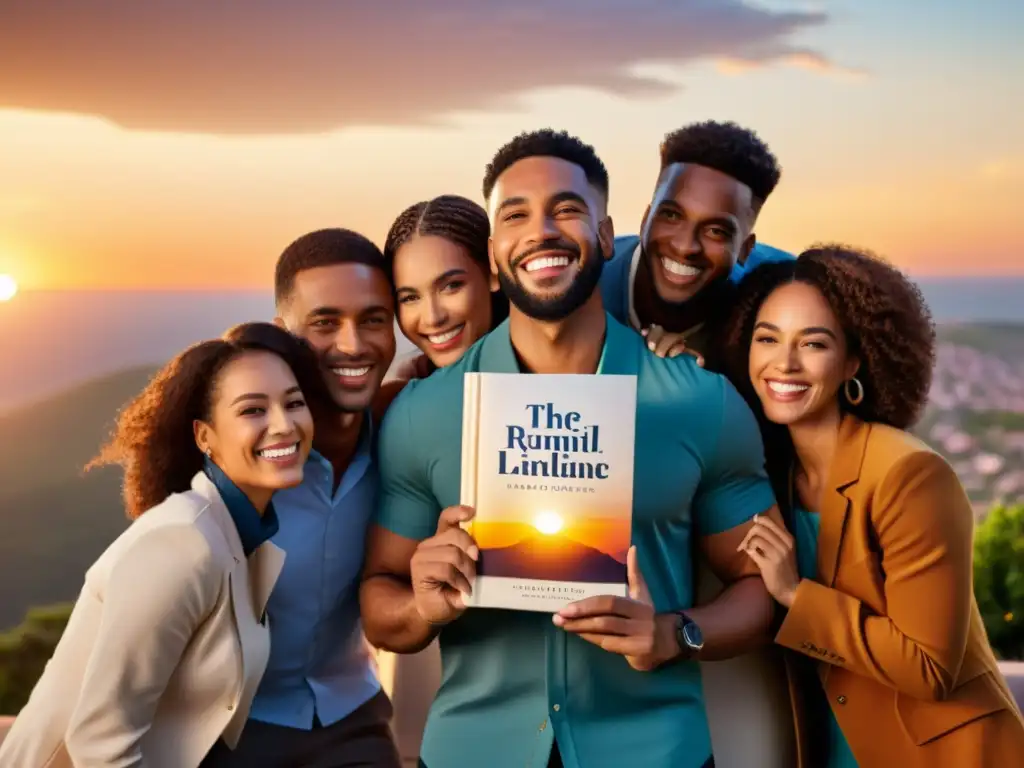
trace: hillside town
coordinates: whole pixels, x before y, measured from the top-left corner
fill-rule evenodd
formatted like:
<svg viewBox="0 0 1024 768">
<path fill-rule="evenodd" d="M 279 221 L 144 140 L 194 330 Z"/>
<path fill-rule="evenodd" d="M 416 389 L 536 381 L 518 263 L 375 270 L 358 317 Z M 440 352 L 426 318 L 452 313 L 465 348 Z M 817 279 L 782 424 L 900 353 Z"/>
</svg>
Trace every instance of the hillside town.
<svg viewBox="0 0 1024 768">
<path fill-rule="evenodd" d="M 995 503 L 1012 503 L 1024 501 L 1024 358 L 989 352 L 974 346 L 944 343 L 939 345 L 935 372 L 928 410 L 917 429 L 918 434 L 951 462 L 980 513 Z"/>
</svg>

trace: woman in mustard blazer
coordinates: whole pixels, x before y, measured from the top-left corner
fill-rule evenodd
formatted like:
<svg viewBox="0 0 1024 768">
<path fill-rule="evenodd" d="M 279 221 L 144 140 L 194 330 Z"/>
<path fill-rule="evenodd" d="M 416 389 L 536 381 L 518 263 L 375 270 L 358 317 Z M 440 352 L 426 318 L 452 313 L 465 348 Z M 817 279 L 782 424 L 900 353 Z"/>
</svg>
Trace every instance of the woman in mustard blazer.
<svg viewBox="0 0 1024 768">
<path fill-rule="evenodd" d="M 0 748 L 0 765 L 12 768 L 72 768 L 76 766 L 133 766 L 151 768 L 196 768 L 219 737 L 236 744 L 268 657 L 269 637 L 263 610 L 283 563 L 284 553 L 269 542 L 278 524 L 270 501 L 274 491 L 300 483 L 313 436 L 313 422 L 304 395 L 323 398 L 325 385 L 313 352 L 285 331 L 268 324 L 251 324 L 234 331 L 234 341 L 214 340 L 195 345 L 169 363 L 122 413 L 112 440 L 95 463 L 119 462 L 125 466 L 124 493 L 131 524 L 88 570 L 83 588 L 57 649 Z"/>
<path fill-rule="evenodd" d="M 935 337 L 930 315 L 917 288 L 898 271 L 869 254 L 835 246 L 810 249 L 795 261 L 763 265 L 746 277 L 725 341 L 735 353 L 732 374 L 763 414 L 769 470 L 788 515 L 790 531 L 761 518 L 740 547 L 758 564 L 768 589 L 786 610 L 775 640 L 790 651 L 788 663 L 803 768 L 1003 768 L 1024 764 L 1024 722 L 997 667 L 972 591 L 972 508 L 953 470 L 939 455 L 906 432 L 925 406 L 933 368 Z"/>
</svg>

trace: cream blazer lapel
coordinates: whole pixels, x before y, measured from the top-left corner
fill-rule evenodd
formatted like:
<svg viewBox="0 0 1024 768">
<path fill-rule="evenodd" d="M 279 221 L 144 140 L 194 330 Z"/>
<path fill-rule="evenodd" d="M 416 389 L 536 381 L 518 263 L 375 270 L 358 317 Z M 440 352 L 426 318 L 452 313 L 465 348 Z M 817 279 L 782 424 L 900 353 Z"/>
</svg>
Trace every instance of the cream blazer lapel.
<svg viewBox="0 0 1024 768">
<path fill-rule="evenodd" d="M 241 688 L 235 692 L 233 715 L 222 735 L 229 747 L 235 747 L 247 720 L 251 702 L 266 666 L 268 655 L 267 644 L 260 641 L 260 635 L 266 631 L 266 604 L 285 562 L 285 552 L 268 540 L 246 559 L 240 538 L 230 513 L 212 482 L 202 472 L 193 477 L 192 489 L 208 500 L 216 512 L 215 518 L 228 543 L 234 562 L 229 578 L 232 608 L 242 663 Z"/>
</svg>

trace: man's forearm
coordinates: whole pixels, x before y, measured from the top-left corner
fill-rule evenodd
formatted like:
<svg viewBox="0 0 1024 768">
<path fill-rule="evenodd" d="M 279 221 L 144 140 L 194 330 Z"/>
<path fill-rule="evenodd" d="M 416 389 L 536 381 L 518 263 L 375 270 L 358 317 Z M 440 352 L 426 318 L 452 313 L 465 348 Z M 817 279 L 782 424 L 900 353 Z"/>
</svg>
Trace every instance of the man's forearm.
<svg viewBox="0 0 1024 768">
<path fill-rule="evenodd" d="M 740 579 L 727 586 L 712 602 L 685 610 L 686 615 L 700 628 L 703 639 L 703 649 L 691 657 L 700 661 L 720 661 L 747 653 L 770 642 L 770 634 L 775 605 L 759 576 L 749 576 Z M 661 614 L 657 618 L 658 645 L 670 649 L 667 662 L 687 652 L 681 648 L 675 637 L 676 614 Z"/>
<path fill-rule="evenodd" d="M 411 585 L 394 577 L 386 575 L 375 575 L 364 580 L 360 587 L 360 605 L 364 634 L 372 646 L 398 654 L 415 653 L 427 647 L 437 635 L 441 627 L 431 624 L 422 618 L 416 608 Z"/>
<path fill-rule="evenodd" d="M 775 604 L 759 576 L 748 576 L 731 583 L 710 603 L 687 610 L 687 614 L 700 628 L 704 642 L 703 648 L 697 658 L 702 661 L 715 661 L 729 659 L 763 646 L 772 640 L 770 634 L 775 608 Z"/>
</svg>

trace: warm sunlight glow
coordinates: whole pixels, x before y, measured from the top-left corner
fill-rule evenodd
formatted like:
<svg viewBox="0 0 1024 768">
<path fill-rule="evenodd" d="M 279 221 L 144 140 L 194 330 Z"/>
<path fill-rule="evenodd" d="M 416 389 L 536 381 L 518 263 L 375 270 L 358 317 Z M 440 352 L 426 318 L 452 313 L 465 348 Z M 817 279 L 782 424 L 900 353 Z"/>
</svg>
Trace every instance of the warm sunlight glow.
<svg viewBox="0 0 1024 768">
<path fill-rule="evenodd" d="M 0 301 L 5 302 L 11 300 L 17 293 L 18 287 L 16 282 L 12 276 L 5 274 L 0 274 Z"/>
<path fill-rule="evenodd" d="M 543 511 L 537 515 L 534 521 L 535 528 L 540 532 L 546 535 L 553 535 L 559 532 L 563 526 L 563 521 L 560 515 L 555 512 L 549 511 Z"/>
</svg>

